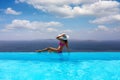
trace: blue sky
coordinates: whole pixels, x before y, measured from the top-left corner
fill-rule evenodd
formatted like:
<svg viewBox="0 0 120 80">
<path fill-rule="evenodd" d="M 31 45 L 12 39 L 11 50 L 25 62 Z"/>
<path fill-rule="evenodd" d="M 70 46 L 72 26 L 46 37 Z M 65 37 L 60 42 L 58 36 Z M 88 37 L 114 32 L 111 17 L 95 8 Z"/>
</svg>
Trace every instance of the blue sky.
<svg viewBox="0 0 120 80">
<path fill-rule="evenodd" d="M 0 40 L 27 40 L 46 39 L 55 39 L 56 36 L 61 33 L 65 33 L 69 35 L 70 39 L 85 40 L 120 40 L 120 1 L 118 0 L 1 0 L 0 5 Z"/>
</svg>

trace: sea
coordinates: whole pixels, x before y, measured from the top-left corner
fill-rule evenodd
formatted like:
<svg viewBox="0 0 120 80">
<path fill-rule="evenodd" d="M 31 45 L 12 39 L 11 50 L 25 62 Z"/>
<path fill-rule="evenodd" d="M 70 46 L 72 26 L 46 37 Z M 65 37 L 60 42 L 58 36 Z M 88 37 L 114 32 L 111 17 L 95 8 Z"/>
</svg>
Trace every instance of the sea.
<svg viewBox="0 0 120 80">
<path fill-rule="evenodd" d="M 21 40 L 17 41 L 19 40 L 15 41 L 16 40 L 12 41 L 8 41 L 10 40 L 4 41 L 0 41 L 0 52 L 34 52 L 34 51 L 39 49 L 43 49 L 47 47 L 53 47 L 57 48 L 58 46 L 58 41 L 53 39 L 44 39 L 40 40 Z M 92 51 L 99 52 L 104 51 L 102 52 L 108 51 L 106 52 L 112 51 L 119 52 L 120 50 L 120 42 L 119 40 L 115 40 L 109 41 L 111 40 L 106 41 L 102 41 L 90 40 L 71 40 L 67 41 L 69 42 L 69 48 L 71 52 L 78 52 L 82 51 L 85 52 L 83 51 L 87 52 L 91 51 L 92 53 Z M 66 46 L 63 50 L 63 51 L 67 51 Z"/>
</svg>

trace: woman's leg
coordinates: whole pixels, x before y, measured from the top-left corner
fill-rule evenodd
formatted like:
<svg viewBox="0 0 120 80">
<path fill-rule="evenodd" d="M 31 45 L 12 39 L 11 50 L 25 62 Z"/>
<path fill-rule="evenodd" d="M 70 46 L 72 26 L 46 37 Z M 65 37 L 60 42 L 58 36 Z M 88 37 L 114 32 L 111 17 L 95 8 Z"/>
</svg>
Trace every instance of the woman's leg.
<svg viewBox="0 0 120 80">
<path fill-rule="evenodd" d="M 49 46 L 48 51 L 50 51 L 53 52 L 51 51 L 57 52 L 59 50 L 56 48 L 50 47 Z"/>
<path fill-rule="evenodd" d="M 36 50 L 36 52 L 40 52 L 47 51 L 47 48 L 40 50 Z"/>
<path fill-rule="evenodd" d="M 35 50 L 38 52 L 48 51 L 52 51 L 57 52 L 59 50 L 57 48 L 49 47 L 50 48 L 46 48 L 41 50 Z"/>
</svg>

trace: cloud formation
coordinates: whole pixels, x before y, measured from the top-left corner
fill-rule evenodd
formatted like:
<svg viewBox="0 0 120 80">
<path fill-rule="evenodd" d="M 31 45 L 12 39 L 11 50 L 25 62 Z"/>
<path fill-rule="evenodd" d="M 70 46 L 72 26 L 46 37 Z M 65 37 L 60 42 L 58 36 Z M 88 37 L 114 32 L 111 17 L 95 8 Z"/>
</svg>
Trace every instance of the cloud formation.
<svg viewBox="0 0 120 80">
<path fill-rule="evenodd" d="M 86 5 L 79 6 L 79 5 L 84 4 L 92 3 L 98 1 L 96 0 L 88 0 L 90 1 L 86 0 L 43 0 L 45 1 L 41 0 L 16 0 L 17 3 L 21 2 L 22 4 L 23 2 L 33 6 L 35 8 L 39 10 L 41 10 L 45 12 L 52 13 L 50 14 L 55 14 L 57 16 L 68 18 L 77 17 L 75 16 L 82 15 L 91 14 L 92 12 L 86 8 L 90 7 Z"/>
<path fill-rule="evenodd" d="M 14 10 L 11 8 L 7 8 L 5 11 L 6 14 L 19 15 L 22 13 L 20 12 L 18 12 Z"/>
<path fill-rule="evenodd" d="M 65 32 L 66 34 L 67 32 L 67 34 L 72 32 L 72 30 L 66 29 L 63 30 L 62 28 L 64 28 L 62 23 L 54 21 L 48 22 L 35 21 L 23 20 L 16 19 L 14 20 L 9 24 L 7 24 L 4 28 L 0 30 L 2 33 L 2 34 L 7 33 L 14 39 L 10 39 L 13 40 L 20 40 L 25 39 L 23 40 L 34 39 L 45 39 L 43 38 L 47 39 L 51 38 L 54 39 L 57 34 Z M 53 36 L 50 36 L 51 35 Z M 40 37 L 41 36 L 43 37 Z"/>
<path fill-rule="evenodd" d="M 109 31 L 109 27 L 108 29 L 107 27 L 103 25 L 99 25 L 95 30 L 96 31 Z"/>
<path fill-rule="evenodd" d="M 18 31 L 22 30 L 23 32 L 23 30 L 32 31 L 37 31 L 42 33 L 47 32 L 65 32 L 69 33 L 73 31 L 68 29 L 63 30 L 59 29 L 64 25 L 62 23 L 53 21 L 49 22 L 42 22 L 36 21 L 22 20 L 20 20 L 16 19 L 12 21 L 11 24 L 7 24 L 4 29 L 1 30 L 5 32 L 6 31 L 17 31 L 18 29 Z"/>
<path fill-rule="evenodd" d="M 95 27 L 94 30 L 87 32 L 90 33 L 99 33 L 100 31 L 101 34 L 105 32 L 109 34 L 109 33 L 112 34 L 110 33 L 118 34 L 120 31 L 120 26 L 113 27 L 109 27 L 104 25 L 98 25 L 96 29 Z"/>
<path fill-rule="evenodd" d="M 52 21 L 50 22 L 44 22 L 34 21 L 24 20 L 20 20 L 14 19 L 16 20 L 13 20 L 11 24 L 6 25 L 5 29 L 1 30 L 4 31 L 17 30 L 22 30 L 20 29 L 25 30 L 38 31 L 44 31 L 42 32 L 47 31 L 49 31 L 52 32 L 50 31 L 54 32 L 59 30 L 55 29 L 60 26 L 61 26 L 63 25 L 59 22 Z"/>
<path fill-rule="evenodd" d="M 115 14 L 117 15 L 113 15 L 101 17 L 96 19 L 92 21 L 91 22 L 91 23 L 100 24 L 109 24 L 115 22 L 120 22 L 120 14 Z"/>
<path fill-rule="evenodd" d="M 94 18 L 90 20 L 89 19 L 89 23 L 101 25 L 110 24 L 119 23 L 120 21 L 120 2 L 113 0 L 16 0 L 16 3 L 26 3 L 33 6 L 34 8 L 42 11 L 48 13 L 53 14 L 58 17 L 67 18 L 72 18 L 80 16 L 89 16 Z"/>
</svg>

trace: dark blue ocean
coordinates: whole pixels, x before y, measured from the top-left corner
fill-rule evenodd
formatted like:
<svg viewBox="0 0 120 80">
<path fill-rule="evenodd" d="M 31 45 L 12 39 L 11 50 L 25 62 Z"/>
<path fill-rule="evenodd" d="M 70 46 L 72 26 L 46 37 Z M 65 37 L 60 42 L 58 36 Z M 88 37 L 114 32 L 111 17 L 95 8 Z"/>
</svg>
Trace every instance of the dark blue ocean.
<svg viewBox="0 0 120 80">
<path fill-rule="evenodd" d="M 48 47 L 57 47 L 58 45 L 58 41 L 56 40 L 48 39 L 46 40 L 39 40 L 23 41 L 0 41 L 0 52 L 33 52 L 38 49 L 42 49 Z M 69 40 L 69 45 L 70 51 L 74 52 L 85 51 L 120 51 L 120 41 L 99 41 L 89 40 L 83 41 L 73 40 Z M 66 49 L 65 47 L 63 51 L 66 51 Z"/>
</svg>

